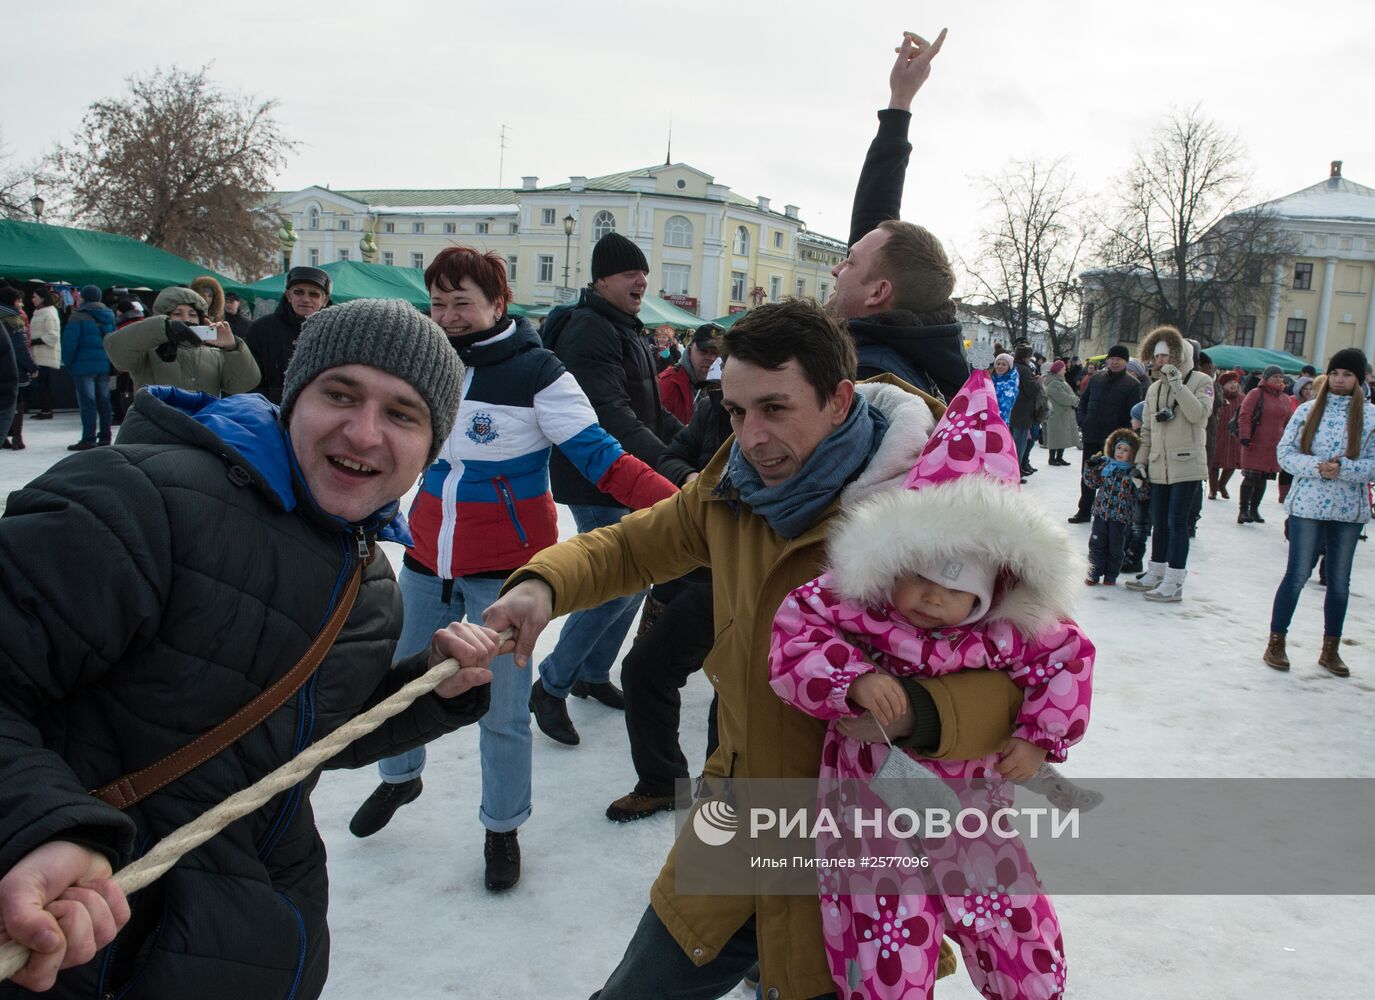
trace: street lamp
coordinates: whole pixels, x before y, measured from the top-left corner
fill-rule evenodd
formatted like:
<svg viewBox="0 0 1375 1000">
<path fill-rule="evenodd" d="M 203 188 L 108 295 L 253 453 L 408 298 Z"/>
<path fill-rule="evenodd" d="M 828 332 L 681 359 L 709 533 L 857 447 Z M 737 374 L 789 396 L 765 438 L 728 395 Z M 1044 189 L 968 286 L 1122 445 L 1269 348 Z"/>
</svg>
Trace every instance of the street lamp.
<svg viewBox="0 0 1375 1000">
<path fill-rule="evenodd" d="M 39 195 L 36 192 L 30 201 L 30 206 L 37 222 L 41 223 L 42 215 L 45 205 L 45 200 Z"/>
<path fill-rule="evenodd" d="M 281 216 L 283 224 L 277 235 L 280 249 L 282 253 L 282 269 L 284 274 L 289 271 L 292 250 L 298 239 L 292 220 L 289 216 Z"/>
<path fill-rule="evenodd" d="M 569 271 L 571 247 L 571 236 L 574 230 L 576 220 L 570 213 L 562 219 L 566 238 L 564 278 L 564 289 L 566 293 L 569 289 Z"/>
</svg>

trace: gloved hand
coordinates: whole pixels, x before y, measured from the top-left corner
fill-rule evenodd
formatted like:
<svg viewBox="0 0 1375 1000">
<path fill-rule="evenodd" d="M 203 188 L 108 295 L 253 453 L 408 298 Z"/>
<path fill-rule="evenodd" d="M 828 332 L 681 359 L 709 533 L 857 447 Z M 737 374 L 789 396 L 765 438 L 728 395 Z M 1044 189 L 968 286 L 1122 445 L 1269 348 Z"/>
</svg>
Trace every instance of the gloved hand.
<svg viewBox="0 0 1375 1000">
<path fill-rule="evenodd" d="M 1182 376 L 1178 368 L 1171 364 L 1167 364 L 1161 367 L 1160 371 L 1170 386 L 1177 388 L 1182 384 Z"/>
<path fill-rule="evenodd" d="M 1130 475 L 1133 483 L 1139 488 L 1145 484 L 1148 480 L 1147 475 L 1147 467 L 1138 463 L 1133 469 Z"/>
<path fill-rule="evenodd" d="M 202 342 L 199 337 L 191 330 L 189 325 L 179 320 L 167 320 L 167 339 L 169 343 L 176 345 L 199 346 Z"/>
<path fill-rule="evenodd" d="M 1088 467 L 1095 468 L 1102 465 L 1106 462 L 1106 455 L 1102 453 L 1098 453 L 1089 458 L 1087 462 Z"/>
</svg>

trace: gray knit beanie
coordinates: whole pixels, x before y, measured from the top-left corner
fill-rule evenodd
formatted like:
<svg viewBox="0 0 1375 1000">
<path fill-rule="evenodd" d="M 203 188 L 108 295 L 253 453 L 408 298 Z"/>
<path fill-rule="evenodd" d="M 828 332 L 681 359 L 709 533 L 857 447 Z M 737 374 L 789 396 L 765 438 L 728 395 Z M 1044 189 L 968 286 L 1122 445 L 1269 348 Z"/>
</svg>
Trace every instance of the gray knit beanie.
<svg viewBox="0 0 1375 1000">
<path fill-rule="evenodd" d="M 281 406 L 283 423 L 287 421 L 296 398 L 311 380 L 328 369 L 354 363 L 372 367 L 405 381 L 415 389 L 429 406 L 433 438 L 426 464 L 432 463 L 451 432 L 456 419 L 465 368 L 441 328 L 406 302 L 390 299 L 360 299 L 322 310 L 306 320 L 285 374 Z"/>
</svg>

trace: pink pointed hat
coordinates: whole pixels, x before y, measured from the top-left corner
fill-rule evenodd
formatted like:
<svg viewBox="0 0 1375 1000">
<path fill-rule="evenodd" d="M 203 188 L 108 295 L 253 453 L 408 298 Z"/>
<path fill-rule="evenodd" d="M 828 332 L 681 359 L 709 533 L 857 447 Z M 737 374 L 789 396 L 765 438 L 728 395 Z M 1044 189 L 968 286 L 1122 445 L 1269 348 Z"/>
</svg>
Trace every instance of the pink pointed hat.
<svg viewBox="0 0 1375 1000">
<path fill-rule="evenodd" d="M 939 484 L 972 474 L 981 474 L 1015 488 L 1020 484 L 1020 466 L 1011 432 L 1000 416 L 995 388 L 987 371 L 975 370 L 949 404 L 933 430 L 916 462 L 904 482 L 905 489 L 918 489 Z"/>
</svg>

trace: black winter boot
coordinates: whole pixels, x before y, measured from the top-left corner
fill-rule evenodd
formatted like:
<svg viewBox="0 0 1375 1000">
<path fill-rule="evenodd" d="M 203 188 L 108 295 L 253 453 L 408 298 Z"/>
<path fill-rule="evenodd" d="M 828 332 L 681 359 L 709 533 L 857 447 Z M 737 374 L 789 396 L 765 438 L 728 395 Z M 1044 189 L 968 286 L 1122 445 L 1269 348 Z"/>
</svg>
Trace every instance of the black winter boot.
<svg viewBox="0 0 1375 1000">
<path fill-rule="evenodd" d="M 556 697 L 546 690 L 541 680 L 537 679 L 533 685 L 529 703 L 529 708 L 534 715 L 539 729 L 552 739 L 565 745 L 574 746 L 580 744 L 580 738 L 567 712 L 566 699 Z"/>
<path fill-rule="evenodd" d="M 413 801 L 420 795 L 423 789 L 422 778 L 416 778 L 396 783 L 384 782 L 379 785 L 357 811 L 350 822 L 349 829 L 354 836 L 364 838 L 376 833 L 386 826 L 400 807 Z"/>
<path fill-rule="evenodd" d="M 1251 496 L 1250 517 L 1250 521 L 1254 523 L 1265 523 L 1264 519 L 1261 515 L 1259 509 L 1265 494 L 1267 484 L 1265 480 L 1261 480 L 1253 486 Z"/>
<path fill-rule="evenodd" d="M 485 886 L 490 892 L 503 891 L 516 885 L 519 880 L 521 872 L 521 859 L 516 830 L 500 833 L 486 830 L 484 849 L 485 867 Z"/>
<path fill-rule="evenodd" d="M 1252 522 L 1251 509 L 1251 496 L 1253 492 L 1253 488 L 1249 482 L 1243 480 L 1239 488 L 1239 504 L 1237 520 L 1238 525 Z"/>
</svg>

